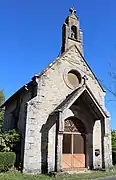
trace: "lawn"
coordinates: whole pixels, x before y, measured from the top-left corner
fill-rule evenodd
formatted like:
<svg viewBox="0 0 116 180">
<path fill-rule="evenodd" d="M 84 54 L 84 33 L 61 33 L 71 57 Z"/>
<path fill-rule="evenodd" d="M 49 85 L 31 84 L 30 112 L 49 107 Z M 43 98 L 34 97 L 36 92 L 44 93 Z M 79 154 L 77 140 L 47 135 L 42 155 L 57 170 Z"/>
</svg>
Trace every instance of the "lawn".
<svg viewBox="0 0 116 180">
<path fill-rule="evenodd" d="M 51 177 L 44 175 L 30 175 L 22 174 L 19 172 L 11 172 L 1 173 L 0 176 L 0 180 L 55 180 L 53 179 L 60 180 L 89 180 L 101 177 L 116 176 L 116 171 L 102 172 L 104 171 L 96 171 L 94 172 L 84 173 L 68 175 L 62 175 L 55 177 Z"/>
</svg>

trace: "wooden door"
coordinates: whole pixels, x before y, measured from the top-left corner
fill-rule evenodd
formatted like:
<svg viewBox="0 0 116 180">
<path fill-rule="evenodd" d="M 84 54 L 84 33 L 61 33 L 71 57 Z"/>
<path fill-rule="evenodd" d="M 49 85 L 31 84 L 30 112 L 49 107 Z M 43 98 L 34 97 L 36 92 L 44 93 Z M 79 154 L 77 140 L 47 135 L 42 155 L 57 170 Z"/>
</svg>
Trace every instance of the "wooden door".
<svg viewBox="0 0 116 180">
<path fill-rule="evenodd" d="M 62 168 L 65 169 L 69 170 L 72 169 L 81 168 L 85 168 L 85 157 L 86 159 L 85 154 L 85 135 L 80 132 L 78 132 L 77 127 L 76 127 L 75 131 L 72 131 L 72 128 L 70 126 L 70 131 L 67 132 L 65 131 L 63 135 L 63 147 L 62 164 Z M 66 130 L 68 129 L 64 129 Z M 73 129 L 74 130 L 74 127 Z"/>
</svg>

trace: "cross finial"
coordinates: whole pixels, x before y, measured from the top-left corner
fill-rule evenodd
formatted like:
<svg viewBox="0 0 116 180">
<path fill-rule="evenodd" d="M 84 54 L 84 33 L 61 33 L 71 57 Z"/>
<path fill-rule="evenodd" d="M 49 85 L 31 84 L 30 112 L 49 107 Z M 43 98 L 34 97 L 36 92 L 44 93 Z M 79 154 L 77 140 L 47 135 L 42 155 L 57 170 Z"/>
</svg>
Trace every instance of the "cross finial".
<svg viewBox="0 0 116 180">
<path fill-rule="evenodd" d="M 86 75 L 83 76 L 84 84 L 85 86 L 88 79 Z"/>
<path fill-rule="evenodd" d="M 72 13 L 70 14 L 76 14 L 76 9 L 72 8 L 71 8 L 68 10 Z"/>
</svg>

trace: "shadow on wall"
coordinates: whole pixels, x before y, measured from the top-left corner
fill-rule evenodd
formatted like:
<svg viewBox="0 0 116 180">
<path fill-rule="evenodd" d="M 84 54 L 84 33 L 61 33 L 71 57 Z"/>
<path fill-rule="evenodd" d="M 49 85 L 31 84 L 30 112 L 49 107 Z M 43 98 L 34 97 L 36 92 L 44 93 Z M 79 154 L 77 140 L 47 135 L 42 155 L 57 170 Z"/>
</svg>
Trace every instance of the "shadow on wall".
<svg viewBox="0 0 116 180">
<path fill-rule="evenodd" d="M 41 133 L 41 173 L 48 173 L 48 151 L 49 135 L 49 131 L 57 121 L 58 117 L 57 114 L 53 114 L 55 115 L 50 115 L 47 120 L 46 122 L 42 127 L 40 131 Z"/>
<path fill-rule="evenodd" d="M 113 165 L 116 165 L 116 147 L 113 147 L 112 150 L 112 161 Z"/>
</svg>

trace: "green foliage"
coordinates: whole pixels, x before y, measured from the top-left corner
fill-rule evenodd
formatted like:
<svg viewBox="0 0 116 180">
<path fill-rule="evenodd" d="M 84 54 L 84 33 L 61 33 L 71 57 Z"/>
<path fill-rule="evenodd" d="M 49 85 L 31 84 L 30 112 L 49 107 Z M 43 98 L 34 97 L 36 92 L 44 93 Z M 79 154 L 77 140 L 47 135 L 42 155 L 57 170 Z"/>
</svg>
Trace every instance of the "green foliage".
<svg viewBox="0 0 116 180">
<path fill-rule="evenodd" d="M 115 180 L 116 173 L 116 169 L 112 170 L 114 171 L 111 170 L 107 172 L 105 171 L 95 171 L 83 173 L 79 173 L 75 174 L 77 173 L 72 174 L 64 173 L 58 175 L 57 173 L 55 177 L 51 177 L 47 175 L 40 174 L 36 174 L 35 176 L 35 174 L 31 175 L 32 174 L 26 174 L 18 172 L 12 172 L 10 171 L 3 173 L 0 174 L 0 180 L 91 180 L 96 179 L 100 178 L 98 179 L 103 179 L 104 176 L 104 179 L 110 179 L 112 178 L 107 178 L 111 175 L 113 180 L 113 175 Z"/>
<path fill-rule="evenodd" d="M 4 102 L 5 98 L 5 96 L 3 90 L 0 90 L 0 105 Z"/>
<path fill-rule="evenodd" d="M 16 157 L 15 153 L 11 152 L 0 152 L 0 172 L 9 170 L 9 169 L 13 167 L 16 159 Z"/>
<path fill-rule="evenodd" d="M 20 139 L 20 135 L 19 134 L 16 130 L 12 130 L 8 132 L 4 132 L 3 128 L 4 114 L 4 109 L 0 109 L 0 152 L 7 152 L 15 150 L 13 148 L 16 146 Z M 0 105 L 4 102 L 5 98 L 5 96 L 3 90 L 0 90 Z"/>
<path fill-rule="evenodd" d="M 116 130 L 112 130 L 111 134 L 112 136 L 112 153 L 113 165 L 115 165 L 116 163 Z"/>
<path fill-rule="evenodd" d="M 0 131 L 4 130 L 3 129 L 3 125 L 4 115 L 4 110 L 2 109 L 0 109 Z M 0 105 L 4 102 L 5 98 L 5 96 L 3 90 L 0 90 Z"/>
<path fill-rule="evenodd" d="M 111 132 L 112 138 L 112 146 L 115 147 L 116 147 L 116 130 L 112 130 L 112 134 Z"/>
<path fill-rule="evenodd" d="M 0 151 L 2 152 L 6 152 L 13 151 L 13 147 L 19 142 L 20 138 L 20 136 L 18 132 L 14 129 L 6 133 L 1 133 L 0 136 Z"/>
</svg>

